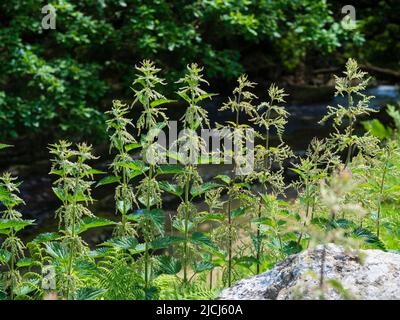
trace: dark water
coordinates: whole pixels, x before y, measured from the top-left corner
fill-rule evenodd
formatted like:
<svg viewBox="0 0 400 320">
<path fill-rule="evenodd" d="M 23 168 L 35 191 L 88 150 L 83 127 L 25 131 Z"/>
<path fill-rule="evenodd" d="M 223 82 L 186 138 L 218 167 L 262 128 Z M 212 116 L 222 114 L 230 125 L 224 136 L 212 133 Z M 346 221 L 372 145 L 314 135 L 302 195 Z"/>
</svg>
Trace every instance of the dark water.
<svg viewBox="0 0 400 320">
<path fill-rule="evenodd" d="M 56 231 L 58 222 L 54 218 L 54 212 L 59 204 L 51 188 L 53 178 L 47 174 L 50 168 L 49 160 L 44 157 L 33 162 L 28 160 L 22 164 L 5 166 L 4 170 L 9 170 L 23 181 L 21 188 L 21 195 L 27 205 L 20 208 L 26 219 L 36 219 L 36 225 L 23 232 L 23 236 L 27 241 L 40 232 Z M 286 129 L 285 140 L 297 154 L 302 154 L 313 137 L 325 137 L 329 135 L 329 129 L 317 123 L 325 114 L 327 105 L 335 106 L 339 104 L 346 105 L 344 100 L 340 98 L 335 98 L 330 101 L 303 105 L 291 104 L 287 106 L 287 110 L 290 114 L 289 121 Z M 118 220 L 114 213 L 113 186 L 94 189 L 94 197 L 99 200 L 91 207 L 96 215 Z M 370 105 L 377 110 L 389 103 L 394 103 L 400 99 L 398 88 L 394 86 L 378 86 L 368 90 L 367 94 L 377 96 Z M 215 98 L 213 103 L 208 106 L 210 120 L 222 123 L 227 120 L 233 120 L 230 112 L 217 112 L 218 103 L 226 100 Z M 91 244 L 98 243 L 109 237 L 110 229 L 99 229 L 85 234 L 85 238 Z M 219 173 L 229 170 L 229 166 L 212 165 L 200 169 L 206 180 Z M 102 155 L 102 159 L 94 164 L 95 169 L 106 171 L 110 159 L 107 153 L 107 147 L 103 147 L 96 152 Z M 176 199 L 166 196 L 165 201 L 166 213 L 172 215 L 176 207 Z M 385 112 L 380 112 L 372 116 L 388 121 Z"/>
</svg>

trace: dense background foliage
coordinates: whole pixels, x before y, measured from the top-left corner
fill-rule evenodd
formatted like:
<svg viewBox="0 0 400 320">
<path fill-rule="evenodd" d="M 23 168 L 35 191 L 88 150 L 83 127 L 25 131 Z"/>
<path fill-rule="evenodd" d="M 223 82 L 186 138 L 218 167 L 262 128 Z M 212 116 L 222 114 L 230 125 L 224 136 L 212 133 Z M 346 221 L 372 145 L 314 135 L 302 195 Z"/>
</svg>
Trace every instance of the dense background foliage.
<svg viewBox="0 0 400 320">
<path fill-rule="evenodd" d="M 41 26 L 41 9 L 48 1 L 14 0 L 0 3 L 0 122 L 0 137 L 5 138 L 34 134 L 45 128 L 46 135 L 85 134 L 95 133 L 99 137 L 104 134 L 104 129 L 102 112 L 108 108 L 111 97 L 127 95 L 132 77 L 134 63 L 144 58 L 154 59 L 163 69 L 170 83 L 180 77 L 186 64 L 193 61 L 205 66 L 208 80 L 218 79 L 220 86 L 217 90 L 224 93 L 225 84 L 232 81 L 244 71 L 257 80 L 280 79 L 292 74 L 297 82 L 307 81 L 307 69 L 319 68 L 342 63 L 347 52 L 356 53 L 366 59 L 378 60 L 387 66 L 399 61 L 398 53 L 389 53 L 398 43 L 398 25 L 395 7 L 397 1 L 361 1 L 357 18 L 360 22 L 360 30 L 345 31 L 339 23 L 343 17 L 341 1 L 309 0 L 253 0 L 237 1 L 225 0 L 169 1 L 163 0 L 147 1 L 137 0 L 69 1 L 65 0 L 49 1 L 57 9 L 56 30 L 43 30 Z M 367 10 L 360 6 L 367 3 Z"/>
</svg>

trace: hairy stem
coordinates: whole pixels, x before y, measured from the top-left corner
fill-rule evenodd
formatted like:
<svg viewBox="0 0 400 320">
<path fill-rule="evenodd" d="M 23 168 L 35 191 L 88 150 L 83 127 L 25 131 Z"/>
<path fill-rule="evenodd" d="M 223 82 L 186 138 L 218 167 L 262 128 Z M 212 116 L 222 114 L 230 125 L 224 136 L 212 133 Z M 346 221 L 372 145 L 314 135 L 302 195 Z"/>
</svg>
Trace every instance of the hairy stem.
<svg viewBox="0 0 400 320">
<path fill-rule="evenodd" d="M 379 193 L 378 202 L 377 218 L 376 227 L 377 236 L 379 239 L 380 233 L 380 226 L 381 210 L 383 199 L 383 195 L 385 179 L 386 177 L 388 164 L 390 157 L 390 150 L 391 149 L 387 148 L 386 153 L 386 157 L 385 159 L 383 172 L 380 184 L 380 189 Z"/>
</svg>

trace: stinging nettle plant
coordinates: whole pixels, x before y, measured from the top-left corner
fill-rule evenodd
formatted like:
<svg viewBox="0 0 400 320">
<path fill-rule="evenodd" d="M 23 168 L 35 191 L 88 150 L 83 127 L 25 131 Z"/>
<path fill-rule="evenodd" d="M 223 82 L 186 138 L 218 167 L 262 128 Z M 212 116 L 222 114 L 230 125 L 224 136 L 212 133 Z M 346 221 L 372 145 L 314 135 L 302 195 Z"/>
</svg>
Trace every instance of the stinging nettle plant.
<svg viewBox="0 0 400 320">
<path fill-rule="evenodd" d="M 65 141 L 50 145 L 52 160 L 51 174 L 57 176 L 53 189 L 61 204 L 55 215 L 59 223 L 58 232 L 47 232 L 38 235 L 28 243 L 23 243 L 20 231 L 34 222 L 23 219 L 18 207 L 24 204 L 15 178 L 7 172 L 0 177 L 0 299 L 213 299 L 224 286 L 231 286 L 236 280 L 266 270 L 287 256 L 307 248 L 314 248 L 321 262 L 319 272 L 311 276 L 313 297 L 324 299 L 328 290 L 336 290 L 344 299 L 353 297 L 338 281 L 326 277 L 326 256 L 331 242 L 341 245 L 350 252 L 357 247 L 399 250 L 400 242 L 393 237 L 399 225 L 397 212 L 400 177 L 399 135 L 376 120 L 368 121 L 366 134 L 359 133 L 355 122 L 376 110 L 369 107 L 372 97 L 363 94 L 369 80 L 354 60 L 349 59 L 343 77 L 336 77 L 336 95 L 347 98 L 347 106 L 328 107 L 328 113 L 322 122 L 332 119 L 334 131 L 327 139 L 313 139 L 305 153 L 288 166 L 299 176 L 297 181 L 287 184 L 285 172 L 289 161 L 294 158 L 292 150 L 283 141 L 289 115 L 284 106 L 286 93 L 275 85 L 269 87 L 267 101 L 261 103 L 251 91 L 256 85 L 245 75 L 240 76 L 232 97 L 218 109 L 232 112 L 235 120 L 216 125 L 224 137 L 224 159 L 233 160 L 232 171 L 219 173 L 210 181 L 203 181 L 201 166 L 221 159 L 219 155 L 207 151 L 207 142 L 197 132 L 211 125 L 204 101 L 213 97 L 202 87 L 208 84 L 197 64 L 188 65 L 186 74 L 176 82 L 180 85 L 177 94 L 187 107 L 181 120 L 183 131 L 167 151 L 158 138 L 168 121 L 165 105 L 172 102 L 159 91 L 165 83 L 153 62 L 145 60 L 137 66 L 132 88 L 135 97 L 132 106 L 115 99 L 106 121 L 113 159 L 110 165 L 111 173 L 100 180 L 96 186 L 115 185 L 115 222 L 94 216 L 90 210 L 95 175 L 105 173 L 94 169 L 89 165 L 97 158 L 92 155 L 92 148 L 84 143 L 75 145 Z M 82 238 L 83 231 L 108 225 L 113 228 L 112 237 L 92 249 Z M 165 229 L 165 191 L 178 199 L 178 210 L 169 212 L 171 224 L 168 234 Z M 399 126 L 400 113 L 391 107 L 388 112 Z M 247 158 L 246 148 L 256 143 L 254 159 Z M 135 125 L 130 116 L 132 109 L 142 110 Z M 287 199 L 288 187 L 297 192 L 295 197 Z M 299 298 L 307 294 L 309 288 L 299 288 Z M 253 128 L 259 129 L 254 138 L 246 134 Z M 250 162 L 255 165 L 251 173 L 244 171 Z M 225 142 L 230 139 L 236 144 L 233 151 Z M 0 150 L 9 146 L 0 143 Z M 346 153 L 344 162 L 339 156 Z"/>
<path fill-rule="evenodd" d="M 356 148 L 365 155 L 374 155 L 378 149 L 378 139 L 367 133 L 360 136 L 355 134 L 355 127 L 357 118 L 364 116 L 377 111 L 369 106 L 370 102 L 375 96 L 368 96 L 363 93 L 367 87 L 370 80 L 366 72 L 361 71 L 357 63 L 354 59 L 349 59 L 346 64 L 343 78 L 335 75 L 335 87 L 336 91 L 335 96 L 339 96 L 347 98 L 347 106 L 338 105 L 337 107 L 328 106 L 328 112 L 319 123 L 325 124 L 329 119 L 333 119 L 333 124 L 334 132 L 332 133 L 328 142 L 332 145 L 336 145 L 337 151 L 340 152 L 347 150 L 347 154 L 345 162 L 345 166 L 349 165 L 352 156 Z"/>
<path fill-rule="evenodd" d="M 78 259 L 85 256 L 89 249 L 79 234 L 80 232 L 80 227 L 84 222 L 85 217 L 94 217 L 87 206 L 94 202 L 91 193 L 92 185 L 94 184 L 93 175 L 99 173 L 86 162 L 97 158 L 92 153 L 92 147 L 84 143 L 78 144 L 74 150 L 70 142 L 65 141 L 61 141 L 57 144 L 50 145 L 50 153 L 54 156 L 50 173 L 59 177 L 54 183 L 53 190 L 62 203 L 60 207 L 56 212 L 56 216 L 59 220 L 60 232 L 62 235 L 60 238 L 61 242 L 46 244 L 48 251 L 52 253 L 54 257 L 61 257 L 55 252 L 60 251 L 64 253 L 62 258 L 55 261 L 57 273 L 59 292 L 62 296 L 68 299 L 75 299 L 78 289 L 81 284 L 81 280 L 77 273 L 76 267 L 76 263 Z"/>
</svg>

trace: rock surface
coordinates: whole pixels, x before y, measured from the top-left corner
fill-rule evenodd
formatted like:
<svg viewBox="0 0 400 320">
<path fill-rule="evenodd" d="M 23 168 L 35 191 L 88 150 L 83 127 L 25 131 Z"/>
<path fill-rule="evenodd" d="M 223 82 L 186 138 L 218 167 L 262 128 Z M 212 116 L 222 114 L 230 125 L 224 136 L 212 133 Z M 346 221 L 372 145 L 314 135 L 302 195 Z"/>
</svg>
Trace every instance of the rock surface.
<svg viewBox="0 0 400 320">
<path fill-rule="evenodd" d="M 320 276 L 324 249 L 322 245 L 289 257 L 267 272 L 238 282 L 232 287 L 222 291 L 218 299 L 225 300 L 243 299 L 254 300 L 267 300 L 306 299 L 358 299 L 373 300 L 400 299 L 400 254 L 384 252 L 379 250 L 366 250 L 350 251 L 333 244 L 326 244 L 325 249 L 325 260 L 323 276 L 324 280 L 323 290 L 320 289 Z"/>
</svg>

